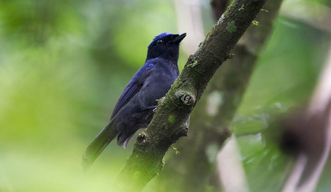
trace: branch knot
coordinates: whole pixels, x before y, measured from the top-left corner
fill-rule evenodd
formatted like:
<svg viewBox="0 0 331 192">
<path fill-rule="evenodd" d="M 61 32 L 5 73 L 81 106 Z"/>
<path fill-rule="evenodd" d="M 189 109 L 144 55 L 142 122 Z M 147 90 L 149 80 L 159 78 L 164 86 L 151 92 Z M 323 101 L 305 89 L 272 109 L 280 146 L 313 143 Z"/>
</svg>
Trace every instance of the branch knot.
<svg viewBox="0 0 331 192">
<path fill-rule="evenodd" d="M 139 134 L 137 140 L 139 143 L 144 143 L 146 138 L 146 133 L 143 132 Z"/>
<path fill-rule="evenodd" d="M 196 98 L 195 97 L 191 92 L 182 90 L 180 90 L 176 92 L 176 97 L 179 98 L 180 98 L 181 102 L 185 105 L 192 105 L 196 102 Z"/>
</svg>

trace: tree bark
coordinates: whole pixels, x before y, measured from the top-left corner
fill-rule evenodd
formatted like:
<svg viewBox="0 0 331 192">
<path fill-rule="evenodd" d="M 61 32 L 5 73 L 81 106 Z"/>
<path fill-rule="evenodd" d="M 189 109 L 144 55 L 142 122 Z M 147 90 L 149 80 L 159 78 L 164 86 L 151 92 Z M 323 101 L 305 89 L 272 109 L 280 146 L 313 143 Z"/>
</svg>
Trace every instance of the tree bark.
<svg viewBox="0 0 331 192">
<path fill-rule="evenodd" d="M 260 51 L 269 36 L 272 29 L 272 24 L 278 13 L 282 0 L 267 1 L 264 7 L 265 11 L 260 13 L 256 19 L 259 23 L 258 26 L 251 25 L 233 50 L 234 58 L 225 62 L 221 69 L 217 71 L 211 80 L 203 96 L 191 116 L 190 136 L 186 139 L 179 141 L 176 145 L 180 153 L 177 155 L 173 154 L 168 161 L 164 171 L 158 179 L 157 185 L 159 191 L 168 191 L 170 187 L 176 185 L 177 189 L 171 191 L 185 191 L 196 192 L 205 191 L 214 188 L 218 189 L 219 187 L 216 171 L 216 155 L 226 139 L 231 135 L 227 129 L 240 103 L 247 86 Z"/>
<path fill-rule="evenodd" d="M 188 135 L 188 130 L 187 121 L 191 112 L 200 98 L 211 78 L 224 61 L 231 57 L 230 52 L 256 16 L 260 11 L 266 0 L 237 0 L 232 3 L 227 10 L 214 26 L 205 39 L 200 45 L 196 53 L 190 56 L 182 72 L 170 89 L 166 96 L 159 100 L 159 103 L 153 119 L 145 131 L 138 136 L 137 140 L 132 153 L 123 168 L 114 182 L 114 189 L 111 191 L 141 191 L 147 183 L 161 171 L 164 165 L 163 158 L 169 147 L 181 137 Z"/>
</svg>

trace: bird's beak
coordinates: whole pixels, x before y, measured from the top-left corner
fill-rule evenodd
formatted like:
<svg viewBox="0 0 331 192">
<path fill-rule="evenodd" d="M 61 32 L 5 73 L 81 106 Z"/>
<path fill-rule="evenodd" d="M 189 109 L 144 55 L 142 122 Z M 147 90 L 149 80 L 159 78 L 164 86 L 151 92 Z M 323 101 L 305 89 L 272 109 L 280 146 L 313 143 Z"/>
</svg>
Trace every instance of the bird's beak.
<svg viewBox="0 0 331 192">
<path fill-rule="evenodd" d="M 175 35 L 176 37 L 171 41 L 174 43 L 179 43 L 185 38 L 186 34 L 187 33 L 184 33 L 180 35 Z"/>
</svg>

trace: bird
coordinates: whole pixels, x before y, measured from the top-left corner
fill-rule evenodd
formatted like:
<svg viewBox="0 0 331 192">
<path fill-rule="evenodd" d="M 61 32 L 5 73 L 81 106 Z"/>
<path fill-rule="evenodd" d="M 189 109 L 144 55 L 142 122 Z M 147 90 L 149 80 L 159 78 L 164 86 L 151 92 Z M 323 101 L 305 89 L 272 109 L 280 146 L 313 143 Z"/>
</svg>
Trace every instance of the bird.
<svg viewBox="0 0 331 192">
<path fill-rule="evenodd" d="M 154 111 L 157 106 L 157 100 L 165 96 L 178 76 L 179 74 L 178 64 L 179 50 L 179 43 L 185 38 L 186 33 L 181 34 L 161 33 L 155 37 L 148 47 L 146 60 L 142 67 L 139 69 L 125 88 L 118 101 L 113 111 L 109 122 L 101 131 L 87 148 L 84 153 L 82 160 L 82 164 L 84 171 L 88 170 L 94 161 L 113 139 L 117 136 L 117 144 L 125 149 L 130 139 L 138 129 L 147 127 L 153 117 Z"/>
</svg>

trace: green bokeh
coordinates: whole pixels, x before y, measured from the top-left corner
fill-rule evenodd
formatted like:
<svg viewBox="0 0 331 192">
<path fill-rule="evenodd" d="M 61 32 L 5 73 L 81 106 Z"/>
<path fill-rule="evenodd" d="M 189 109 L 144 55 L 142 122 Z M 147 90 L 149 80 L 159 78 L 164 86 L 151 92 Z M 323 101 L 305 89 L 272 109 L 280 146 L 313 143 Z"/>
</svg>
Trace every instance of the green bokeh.
<svg viewBox="0 0 331 192">
<path fill-rule="evenodd" d="M 91 168 L 87 174 L 83 174 L 80 162 L 82 154 L 87 146 L 108 121 L 114 106 L 123 89 L 137 70 L 144 63 L 147 47 L 154 36 L 162 32 L 177 32 L 177 21 L 173 1 L 162 0 L 158 1 L 147 0 L 143 1 L 97 0 L 92 1 L 64 0 L 57 1 L 45 0 L 0 0 L 0 187 L 0 191 L 16 191 L 33 192 L 37 191 L 58 192 L 108 191 L 112 181 L 118 173 L 132 150 L 133 140 L 129 144 L 128 149 L 124 150 L 111 143 Z M 238 135 L 259 132 L 268 128 L 270 118 L 275 114 L 286 112 L 290 107 L 299 106 L 308 100 L 314 87 L 331 39 L 324 33 L 301 23 L 281 17 L 275 22 L 275 30 L 259 60 L 241 106 L 233 124 L 232 128 Z M 276 147 L 261 134 L 238 137 L 244 164 L 252 191 L 258 191 L 262 188 L 271 191 L 276 188 L 282 179 L 287 160 Z M 204 12 L 204 23 L 210 26 L 211 18 L 205 16 L 211 12 Z M 187 58 L 181 51 L 180 69 Z M 269 178 L 271 185 L 265 186 L 264 178 Z M 323 190 L 330 189 L 330 185 L 322 185 Z M 203 8 L 210 11 L 208 1 Z M 150 184 L 145 191 L 154 191 Z"/>
</svg>

